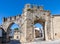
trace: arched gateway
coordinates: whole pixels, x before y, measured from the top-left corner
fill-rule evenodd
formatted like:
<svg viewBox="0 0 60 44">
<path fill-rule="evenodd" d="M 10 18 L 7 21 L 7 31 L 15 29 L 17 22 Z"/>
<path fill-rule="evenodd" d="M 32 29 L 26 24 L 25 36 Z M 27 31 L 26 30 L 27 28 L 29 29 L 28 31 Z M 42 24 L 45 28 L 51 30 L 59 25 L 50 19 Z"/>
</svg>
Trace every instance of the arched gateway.
<svg viewBox="0 0 60 44">
<path fill-rule="evenodd" d="M 50 27 L 49 23 L 50 25 L 50 12 L 48 11 L 43 10 L 43 7 L 42 6 L 38 6 L 38 7 L 33 5 L 27 4 L 24 9 L 22 15 L 21 13 L 21 17 L 20 15 L 12 17 L 4 18 L 3 21 L 2 27 L 5 31 L 7 33 L 6 36 L 6 40 L 8 40 L 9 36 L 8 35 L 9 31 L 6 31 L 10 29 L 8 28 L 14 23 L 18 24 L 19 26 L 20 28 L 21 26 L 20 31 L 20 37 L 21 35 L 20 41 L 23 42 L 27 42 L 34 41 L 35 36 L 33 35 L 35 34 L 34 31 L 34 26 L 33 25 L 37 23 L 41 23 L 43 25 L 44 35 L 44 40 L 50 40 L 51 39 L 51 35 L 50 31 L 51 33 Z"/>
</svg>

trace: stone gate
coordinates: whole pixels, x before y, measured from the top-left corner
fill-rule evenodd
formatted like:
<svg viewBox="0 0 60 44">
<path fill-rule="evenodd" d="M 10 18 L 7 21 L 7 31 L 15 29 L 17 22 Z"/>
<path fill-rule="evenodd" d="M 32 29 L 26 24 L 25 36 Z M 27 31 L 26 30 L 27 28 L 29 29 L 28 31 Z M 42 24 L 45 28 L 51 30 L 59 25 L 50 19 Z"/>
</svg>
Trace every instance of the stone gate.
<svg viewBox="0 0 60 44">
<path fill-rule="evenodd" d="M 18 26 L 22 28 L 18 28 L 20 29 L 20 37 L 21 35 L 20 41 L 23 42 L 29 42 L 34 41 L 34 37 L 35 39 L 34 34 L 35 34 L 34 31 L 34 26 L 32 26 L 36 23 L 41 23 L 43 25 L 44 35 L 43 33 L 44 37 L 44 40 L 51 40 L 52 38 L 51 34 L 52 36 L 51 31 L 51 18 L 50 11 L 46 10 L 43 9 L 43 6 L 38 6 L 27 4 L 26 4 L 23 10 L 23 13 L 20 15 L 15 16 L 6 18 L 3 18 L 3 22 L 2 27 L 5 31 L 6 33 L 6 39 L 8 42 L 9 38 L 9 29 L 12 24 L 15 24 L 13 23 L 20 25 Z"/>
</svg>

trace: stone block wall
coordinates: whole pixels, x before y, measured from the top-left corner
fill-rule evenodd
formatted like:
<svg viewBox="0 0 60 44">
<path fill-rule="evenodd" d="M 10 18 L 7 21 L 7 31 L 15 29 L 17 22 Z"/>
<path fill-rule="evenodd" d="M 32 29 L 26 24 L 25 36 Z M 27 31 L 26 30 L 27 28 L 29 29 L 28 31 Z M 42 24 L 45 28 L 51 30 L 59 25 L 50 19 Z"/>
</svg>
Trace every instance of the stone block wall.
<svg viewBox="0 0 60 44">
<path fill-rule="evenodd" d="M 54 16 L 53 15 L 53 20 L 52 24 L 53 22 L 52 26 L 53 24 L 53 30 L 52 28 L 53 32 L 53 38 L 56 39 L 60 39 L 60 16 L 58 15 Z"/>
</svg>

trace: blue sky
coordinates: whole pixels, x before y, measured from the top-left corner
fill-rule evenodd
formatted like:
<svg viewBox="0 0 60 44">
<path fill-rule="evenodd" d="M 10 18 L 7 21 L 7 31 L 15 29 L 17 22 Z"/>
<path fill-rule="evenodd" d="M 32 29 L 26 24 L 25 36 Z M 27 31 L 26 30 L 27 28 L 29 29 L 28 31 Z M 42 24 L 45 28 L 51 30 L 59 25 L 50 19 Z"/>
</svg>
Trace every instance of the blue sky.
<svg viewBox="0 0 60 44">
<path fill-rule="evenodd" d="M 24 5 L 28 3 L 38 5 L 43 5 L 45 10 L 50 10 L 51 12 L 51 14 L 60 14 L 60 0 L 0 0 L 0 24 L 2 24 L 2 19 L 3 17 L 16 16 L 17 14 L 21 14 L 24 7 Z"/>
</svg>

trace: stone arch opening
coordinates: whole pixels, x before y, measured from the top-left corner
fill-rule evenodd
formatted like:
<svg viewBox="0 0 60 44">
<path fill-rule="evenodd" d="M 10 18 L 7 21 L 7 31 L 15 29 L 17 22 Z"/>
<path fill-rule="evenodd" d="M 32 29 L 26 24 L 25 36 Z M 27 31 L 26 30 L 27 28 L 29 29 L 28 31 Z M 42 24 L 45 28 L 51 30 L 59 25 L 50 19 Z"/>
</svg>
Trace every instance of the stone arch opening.
<svg viewBox="0 0 60 44">
<path fill-rule="evenodd" d="M 0 37 L 3 37 L 3 32 L 4 32 L 3 28 L 0 28 Z"/>
<path fill-rule="evenodd" d="M 35 34 L 35 38 L 42 38 L 43 36 L 43 28 L 42 24 L 38 23 L 37 22 L 34 26 Z"/>
<path fill-rule="evenodd" d="M 13 23 L 12 23 L 8 26 L 7 31 L 7 39 L 10 39 L 7 41 L 13 40 L 19 40 L 20 42 L 20 29 L 21 29 L 19 24 Z M 18 35 L 18 39 L 17 38 Z"/>
<path fill-rule="evenodd" d="M 39 38 L 41 40 L 45 40 L 45 20 L 43 19 L 39 19 L 34 21 L 34 26 L 37 27 L 35 28 L 40 30 L 33 32 L 35 33 L 35 37 L 36 36 L 36 32 L 38 33 L 38 36 L 34 38 L 36 39 L 37 38 Z"/>
<path fill-rule="evenodd" d="M 5 43 L 6 41 L 6 33 L 2 27 L 0 27 L 0 42 Z"/>
</svg>

